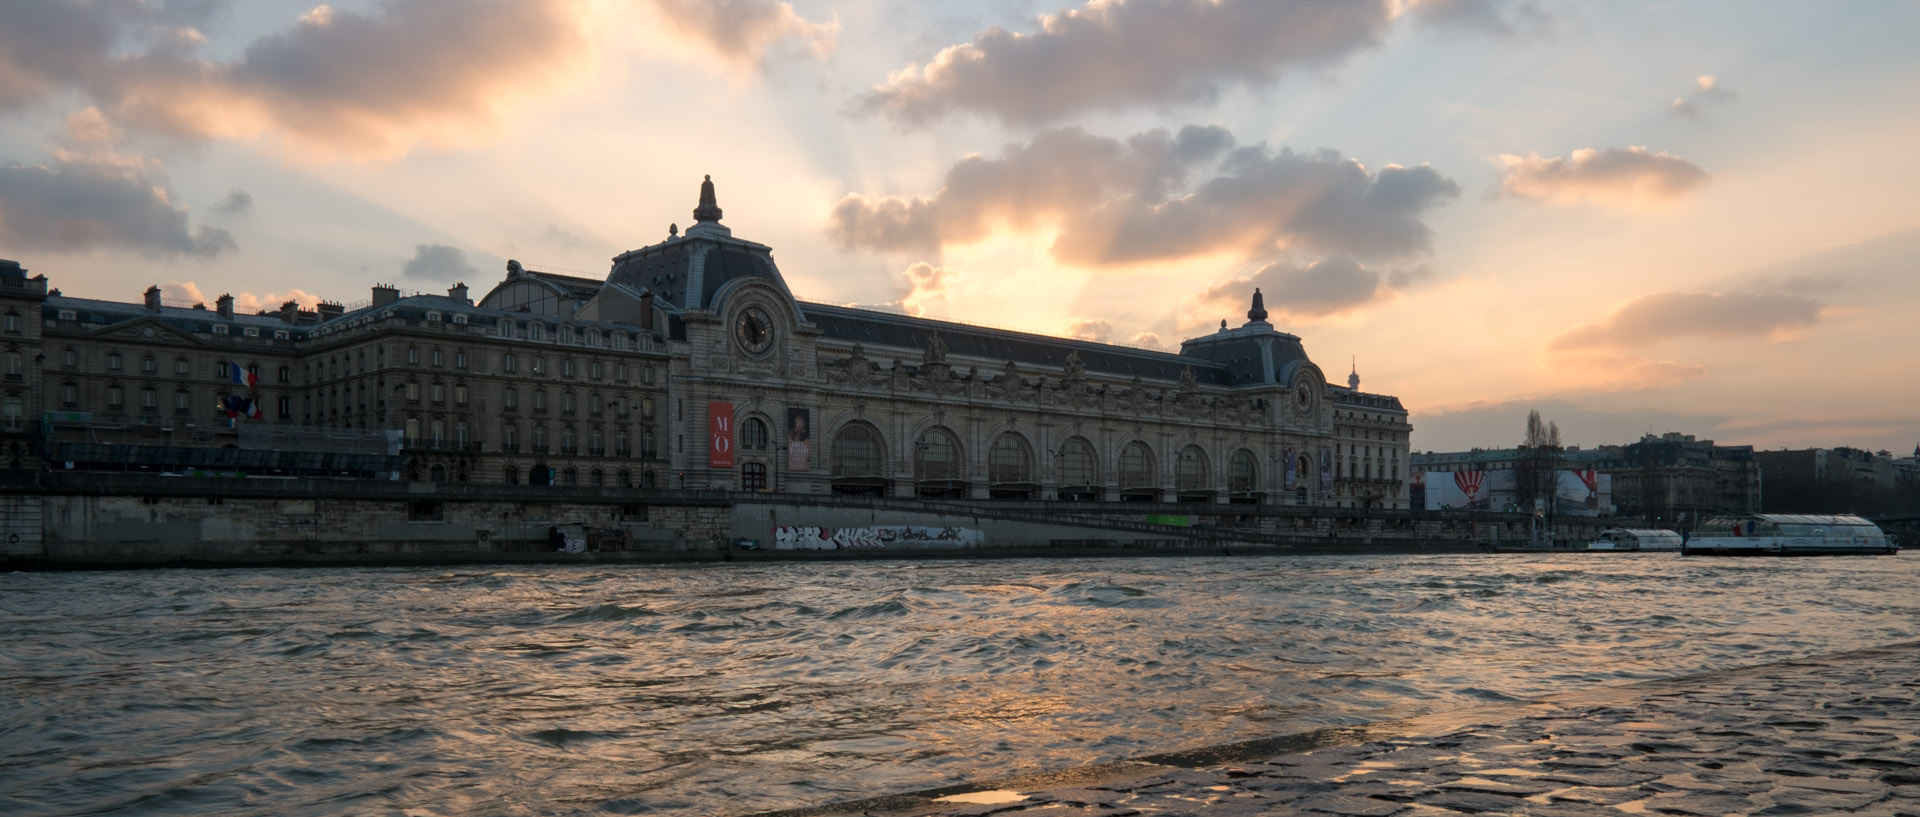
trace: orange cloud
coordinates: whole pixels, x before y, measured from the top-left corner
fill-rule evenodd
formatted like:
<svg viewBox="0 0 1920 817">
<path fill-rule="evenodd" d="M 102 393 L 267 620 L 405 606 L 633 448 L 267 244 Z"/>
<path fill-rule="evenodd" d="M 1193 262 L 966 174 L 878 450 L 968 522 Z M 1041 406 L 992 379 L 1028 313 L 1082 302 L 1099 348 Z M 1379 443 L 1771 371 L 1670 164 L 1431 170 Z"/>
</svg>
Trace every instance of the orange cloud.
<svg viewBox="0 0 1920 817">
<path fill-rule="evenodd" d="M 1795 293 L 1690 293 L 1668 292 L 1645 296 L 1622 305 L 1600 321 L 1574 327 L 1549 341 L 1546 348 L 1551 352 L 1641 347 L 1680 337 L 1738 338 L 1743 337 L 1784 338 L 1816 322 L 1828 308 L 1824 303 Z"/>
<path fill-rule="evenodd" d="M 311 309 L 324 298 L 297 288 L 293 288 L 281 293 L 233 293 L 235 312 L 243 314 L 249 314 L 264 310 L 278 310 L 286 301 L 294 301 L 304 309 Z M 167 301 L 203 303 L 212 308 L 217 298 L 207 296 L 194 281 L 169 281 L 160 285 L 162 298 Z"/>
<path fill-rule="evenodd" d="M 816 23 L 801 17 L 789 3 L 775 0 L 652 0 L 652 4 L 669 26 L 684 35 L 695 38 L 735 67 L 748 68 L 757 67 L 784 42 L 794 42 L 810 55 L 823 58 L 835 49 L 839 22 Z"/>
<path fill-rule="evenodd" d="M 1631 207 L 1665 204 L 1674 201 L 1709 181 L 1708 173 L 1687 159 L 1665 153 L 1656 153 L 1637 147 L 1574 150 L 1569 158 L 1502 155 L 1496 161 L 1507 173 L 1499 189 L 1516 198 L 1566 205 L 1587 203 Z"/>
<path fill-rule="evenodd" d="M 197 56 L 205 40 L 196 30 L 140 3 L 51 3 L 0 14 L 15 24 L 3 39 L 51 40 L 61 54 L 58 61 L 26 70 L 4 57 L 7 47 L 0 41 L 0 109 L 30 102 L 64 89 L 81 90 L 113 125 L 190 141 L 272 134 L 309 152 L 330 155 L 379 156 L 396 154 L 416 144 L 459 141 L 502 120 L 510 102 L 556 82 L 583 63 L 588 49 L 580 7 L 564 0 L 392 0 L 365 12 L 317 6 L 285 29 L 252 42 L 233 61 L 210 61 Z"/>
</svg>

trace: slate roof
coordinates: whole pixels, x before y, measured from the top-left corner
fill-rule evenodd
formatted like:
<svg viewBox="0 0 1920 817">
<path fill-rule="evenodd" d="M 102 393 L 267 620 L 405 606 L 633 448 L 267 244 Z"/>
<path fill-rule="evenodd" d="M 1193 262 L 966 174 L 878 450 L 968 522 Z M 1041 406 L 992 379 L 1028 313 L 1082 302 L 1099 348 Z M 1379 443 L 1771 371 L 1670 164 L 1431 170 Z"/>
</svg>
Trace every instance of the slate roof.
<svg viewBox="0 0 1920 817">
<path fill-rule="evenodd" d="M 282 320 L 277 313 L 266 315 L 236 313 L 230 318 L 222 318 L 216 310 L 162 306 L 157 314 L 142 304 L 60 296 L 49 296 L 43 304 L 43 316 L 54 320 L 61 310 L 73 310 L 81 323 L 104 327 L 143 317 L 154 316 L 168 325 L 189 333 L 209 332 L 212 325 L 251 326 L 266 332 L 277 330 L 291 330 L 293 339 L 303 337 L 312 325 L 295 326 Z"/>
<path fill-rule="evenodd" d="M 808 320 L 818 326 L 825 337 L 876 346 L 910 350 L 924 350 L 929 335 L 937 330 L 950 355 L 991 360 L 1011 360 L 1017 364 L 1057 368 L 1063 366 L 1068 354 L 1077 350 L 1087 371 L 1107 375 L 1167 381 L 1178 380 L 1183 369 L 1192 366 L 1198 384 L 1229 386 L 1227 369 L 1219 363 L 1193 357 L 1027 333 L 802 301 L 800 307 Z"/>
</svg>

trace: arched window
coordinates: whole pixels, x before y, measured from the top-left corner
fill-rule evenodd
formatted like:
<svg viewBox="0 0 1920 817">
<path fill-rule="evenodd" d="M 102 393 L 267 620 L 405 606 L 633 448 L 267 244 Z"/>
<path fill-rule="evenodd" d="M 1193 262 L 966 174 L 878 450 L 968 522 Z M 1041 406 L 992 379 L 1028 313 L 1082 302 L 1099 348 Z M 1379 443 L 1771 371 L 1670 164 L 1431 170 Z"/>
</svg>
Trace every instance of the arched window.
<svg viewBox="0 0 1920 817">
<path fill-rule="evenodd" d="M 769 440 L 769 433 L 767 424 L 757 417 L 748 417 L 740 428 L 740 445 L 743 450 L 763 450 L 767 448 Z"/>
<path fill-rule="evenodd" d="M 444 466 L 436 464 L 431 467 L 430 472 L 430 481 L 438 483 L 446 481 L 446 470 Z"/>
<path fill-rule="evenodd" d="M 589 473 L 589 484 L 596 487 L 604 485 L 604 475 L 602 470 L 598 468 L 594 468 Z"/>
<path fill-rule="evenodd" d="M 519 481 L 519 473 L 517 467 L 513 466 L 506 466 L 503 470 L 503 482 L 506 484 L 517 484 Z"/>
<path fill-rule="evenodd" d="M 1119 462 L 1119 481 L 1122 488 L 1132 488 L 1155 487 L 1158 481 L 1154 478 L 1153 455 L 1145 443 L 1136 441 L 1127 445 L 1122 451 Z"/>
<path fill-rule="evenodd" d="M 1176 490 L 1183 492 L 1193 492 L 1209 490 L 1208 467 L 1208 458 L 1202 449 L 1195 445 L 1190 445 L 1180 450 L 1176 463 Z"/>
<path fill-rule="evenodd" d="M 642 477 L 642 488 L 654 488 L 656 485 L 656 472 L 650 469 L 643 472 Z"/>
<path fill-rule="evenodd" d="M 1254 457 L 1248 450 L 1240 449 L 1232 455 L 1229 462 L 1229 491 L 1236 494 L 1245 494 L 1254 492 L 1258 489 L 1257 472 Z"/>
<path fill-rule="evenodd" d="M 563 484 L 570 486 L 578 485 L 578 471 L 573 467 L 567 467 L 563 473 Z"/>
<path fill-rule="evenodd" d="M 943 428 L 930 428 L 921 435 L 915 446 L 914 457 L 914 472 L 916 481 L 953 481 L 961 478 L 961 466 L 959 446 L 953 436 Z"/>
<path fill-rule="evenodd" d="M 863 424 L 852 424 L 840 430 L 833 443 L 832 452 L 833 477 L 880 477 L 884 475 L 882 446 L 878 434 L 870 427 Z"/>
<path fill-rule="evenodd" d="M 617 485 L 623 488 L 632 487 L 631 471 L 627 469 L 619 469 L 617 473 Z"/>
<path fill-rule="evenodd" d="M 1060 483 L 1065 486 L 1085 486 L 1099 484 L 1097 462 L 1093 448 L 1086 440 L 1078 437 L 1067 439 L 1061 450 L 1060 473 Z"/>
<path fill-rule="evenodd" d="M 988 479 L 990 483 L 1032 483 L 1032 457 L 1029 447 L 1021 437 L 1012 433 L 1004 433 L 996 439 L 989 452 Z"/>
</svg>

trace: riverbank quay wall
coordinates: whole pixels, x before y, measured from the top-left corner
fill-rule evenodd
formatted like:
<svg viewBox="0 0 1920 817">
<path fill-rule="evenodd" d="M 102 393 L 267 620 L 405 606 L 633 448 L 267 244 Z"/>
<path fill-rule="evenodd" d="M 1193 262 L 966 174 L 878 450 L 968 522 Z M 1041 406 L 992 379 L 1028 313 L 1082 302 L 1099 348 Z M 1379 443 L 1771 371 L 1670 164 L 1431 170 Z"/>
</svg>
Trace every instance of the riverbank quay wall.
<svg viewBox="0 0 1920 817">
<path fill-rule="evenodd" d="M 1528 537 L 1525 516 L 1192 503 L 963 502 L 759 493 L 349 480 L 194 477 L 42 471 L 0 474 L 0 555 L 9 569 L 165 566 L 170 565 L 387 564 L 505 561 L 697 561 L 796 558 L 980 557 L 1141 553 L 1462 551 Z M 841 529 L 907 527 L 974 532 L 968 542 L 895 543 L 878 548 L 811 551 L 775 549 L 780 529 Z M 1579 529 L 1561 526 L 1558 535 L 1579 542 L 1606 525 L 1603 520 L 1581 520 Z M 585 553 L 556 553 L 567 536 L 583 540 Z"/>
</svg>

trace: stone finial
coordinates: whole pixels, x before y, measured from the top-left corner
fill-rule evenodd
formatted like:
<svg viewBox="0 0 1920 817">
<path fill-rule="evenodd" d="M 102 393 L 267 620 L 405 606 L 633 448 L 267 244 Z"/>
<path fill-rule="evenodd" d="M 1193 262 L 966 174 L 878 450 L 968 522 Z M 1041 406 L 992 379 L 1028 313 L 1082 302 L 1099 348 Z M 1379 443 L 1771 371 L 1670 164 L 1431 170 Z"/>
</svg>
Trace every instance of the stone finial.
<svg viewBox="0 0 1920 817">
<path fill-rule="evenodd" d="M 722 219 L 722 209 L 718 206 L 714 186 L 711 180 L 711 175 L 706 175 L 701 185 L 699 204 L 693 212 L 696 222 L 716 222 Z"/>
<path fill-rule="evenodd" d="M 1267 321 L 1268 313 L 1264 306 L 1263 297 L 1259 289 L 1257 287 L 1252 297 L 1252 302 L 1251 307 L 1247 314 L 1250 321 L 1259 322 Z"/>
<path fill-rule="evenodd" d="M 669 235 L 670 239 L 679 236 L 679 229 L 676 223 L 670 223 L 669 230 Z"/>
</svg>

